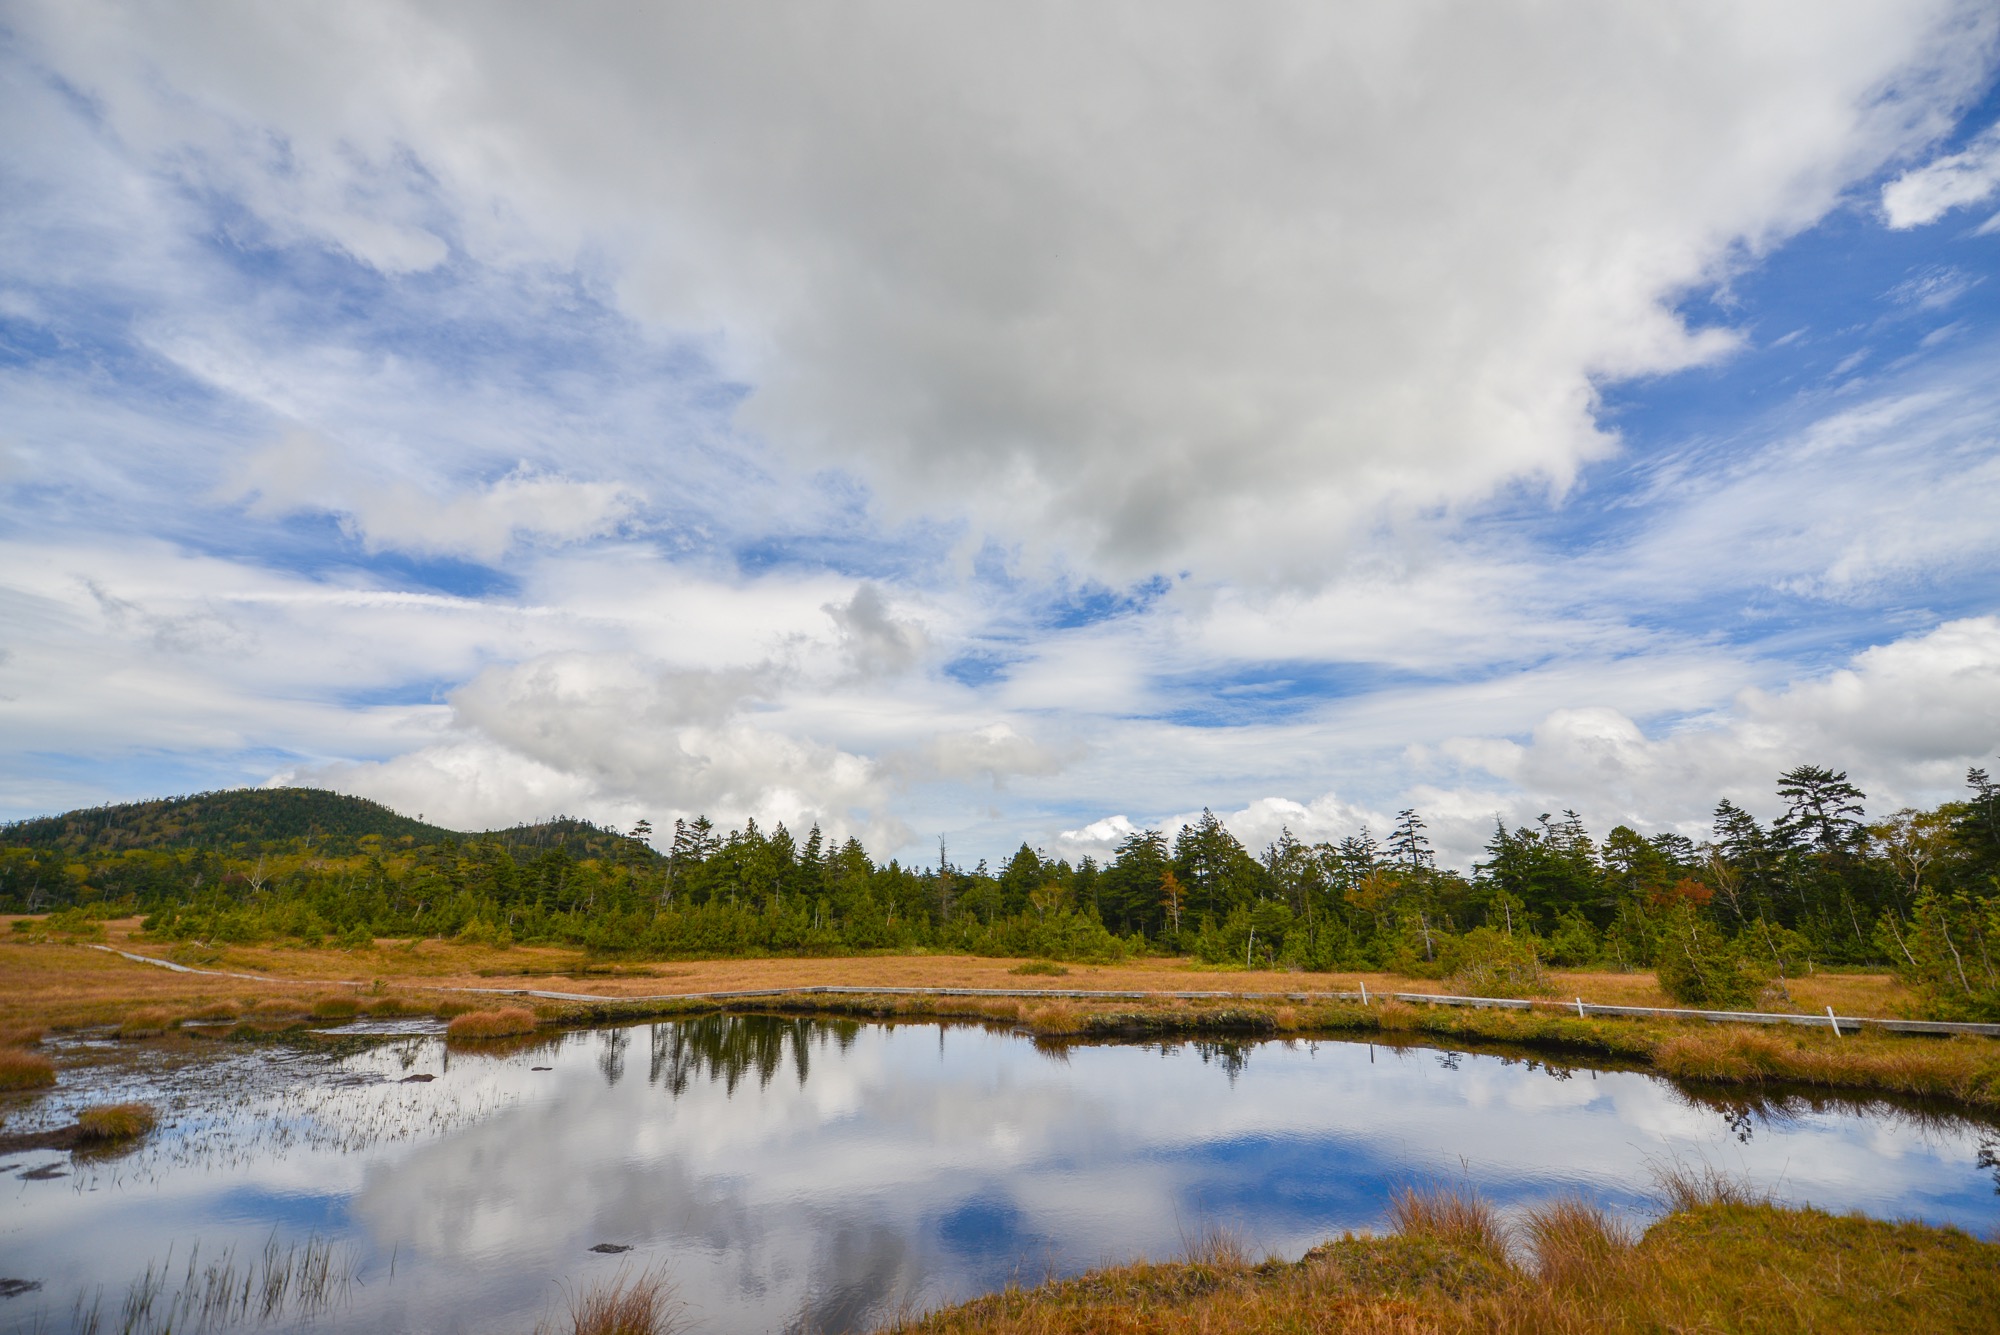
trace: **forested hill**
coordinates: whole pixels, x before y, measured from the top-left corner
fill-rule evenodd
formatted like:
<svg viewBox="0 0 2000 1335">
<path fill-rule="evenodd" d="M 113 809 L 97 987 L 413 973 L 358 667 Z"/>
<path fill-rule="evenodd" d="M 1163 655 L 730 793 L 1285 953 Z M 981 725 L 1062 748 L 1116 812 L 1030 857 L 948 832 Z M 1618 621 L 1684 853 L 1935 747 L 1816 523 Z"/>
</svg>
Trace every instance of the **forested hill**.
<svg viewBox="0 0 2000 1335">
<path fill-rule="evenodd" d="M 229 790 L 84 809 L 0 826 L 0 847 L 60 849 L 73 855 L 112 853 L 135 849 L 190 849 L 255 852 L 303 841 L 340 848 L 371 834 L 388 841 L 429 844 L 456 837 L 455 832 L 402 815 L 374 801 L 324 790 L 305 788 L 258 788 Z"/>
<path fill-rule="evenodd" d="M 136 850 L 197 850 L 236 854 L 299 852 L 338 856 L 354 853 L 362 837 L 374 836 L 390 846 L 412 847 L 478 839 L 497 843 L 518 857 L 530 858 L 558 847 L 577 859 L 615 856 L 628 859 L 648 852 L 628 839 L 582 820 L 567 817 L 485 833 L 459 832 L 404 816 L 377 802 L 320 789 L 300 788 L 258 788 L 229 790 L 84 809 L 0 825 L 0 848 L 50 850 L 76 857 L 90 857 Z"/>
</svg>

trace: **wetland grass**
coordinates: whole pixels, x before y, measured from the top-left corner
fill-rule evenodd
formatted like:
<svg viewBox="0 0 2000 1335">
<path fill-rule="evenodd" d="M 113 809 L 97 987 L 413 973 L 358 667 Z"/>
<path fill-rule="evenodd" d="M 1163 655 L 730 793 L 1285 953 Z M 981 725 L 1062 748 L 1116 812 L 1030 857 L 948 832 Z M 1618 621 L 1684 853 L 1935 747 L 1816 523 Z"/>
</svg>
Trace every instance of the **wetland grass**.
<svg viewBox="0 0 2000 1335">
<path fill-rule="evenodd" d="M 304 1326 L 346 1300 L 359 1264 L 344 1248 L 316 1236 L 297 1244 L 281 1244 L 273 1234 L 257 1257 L 239 1261 L 233 1247 L 204 1261 L 199 1241 L 190 1247 L 184 1271 L 177 1276 L 171 1248 L 163 1262 L 149 1262 L 144 1273 L 130 1285 L 116 1313 L 104 1311 L 102 1291 L 87 1305 L 79 1299 L 69 1325 L 79 1335 L 154 1335 L 289 1323 Z"/>
<path fill-rule="evenodd" d="M 472 1011 L 457 1016 L 448 1023 L 446 1031 L 448 1038 L 455 1041 L 475 1041 L 522 1036 L 533 1033 L 538 1023 L 535 1013 L 527 1008 L 512 1007 L 493 1010 Z"/>
<path fill-rule="evenodd" d="M 1297 1263 L 1204 1255 L 1179 1264 L 1119 1266 L 1028 1290 L 1012 1289 L 890 1327 L 914 1335 L 1070 1335 L 1104 1331 L 1288 1333 L 1302 1331 L 1363 1335 L 1538 1335 L 1545 1333 L 1730 1331 L 1746 1335 L 1991 1332 L 2000 1306 L 2000 1248 L 1954 1229 L 1874 1220 L 1758 1201 L 1713 1174 L 1680 1173 L 1662 1184 L 1673 1210 L 1638 1238 L 1587 1202 L 1572 1198 L 1530 1209 L 1511 1229 L 1479 1198 L 1442 1189 L 1405 1191 L 1392 1205 L 1393 1233 L 1347 1236 L 1313 1248 Z"/>
<path fill-rule="evenodd" d="M 127 1102 L 117 1104 L 88 1107 L 77 1112 L 77 1133 L 79 1141 L 93 1145 L 107 1145 L 128 1142 L 148 1134 L 157 1124 L 157 1118 L 152 1108 L 143 1103 Z"/>
<path fill-rule="evenodd" d="M 0 1048 L 0 1091 L 20 1091 L 51 1087 L 56 1083 L 56 1072 L 53 1062 L 44 1054 L 23 1048 Z"/>
<path fill-rule="evenodd" d="M 130 1013 L 119 1024 L 116 1031 L 117 1037 L 123 1040 L 138 1040 L 159 1037 L 180 1023 L 170 1010 L 162 1008 L 144 1008 Z"/>
<path fill-rule="evenodd" d="M 610 1280 L 602 1281 L 570 1295 L 567 1325 L 544 1321 L 536 1335 L 630 1335 L 670 1335 L 684 1328 L 680 1304 L 673 1284 L 661 1266 L 635 1274 L 621 1272 Z"/>
</svg>

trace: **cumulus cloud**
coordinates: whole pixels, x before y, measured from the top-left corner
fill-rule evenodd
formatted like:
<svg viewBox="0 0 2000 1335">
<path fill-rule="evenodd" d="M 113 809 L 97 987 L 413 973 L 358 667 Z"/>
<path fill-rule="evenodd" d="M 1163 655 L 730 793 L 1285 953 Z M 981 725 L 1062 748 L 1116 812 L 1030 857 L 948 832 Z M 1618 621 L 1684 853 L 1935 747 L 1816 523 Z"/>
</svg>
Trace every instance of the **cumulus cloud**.
<svg viewBox="0 0 2000 1335">
<path fill-rule="evenodd" d="M 677 328 L 717 329 L 753 390 L 740 421 L 792 450 L 856 467 L 892 503 L 970 513 L 991 530 L 1130 571 L 1173 560 L 1256 577 L 1312 577 L 1382 510 L 1471 501 L 1522 478 L 1560 489 L 1613 443 L 1592 419 L 1599 379 L 1672 370 L 1727 354 L 1736 335 L 1688 328 L 1672 308 L 1678 293 L 1821 216 L 1848 183 L 1936 136 L 1983 76 L 1995 33 L 1990 8 L 1950 3 L 1654 10 L 1487 5 L 1471 13 L 1394 4 L 1231 13 L 1203 9 L 934 6 L 790 11 L 778 23 L 731 8 L 655 7 L 574 16 L 527 4 L 468 11 L 388 1 L 312 13 L 222 7 L 165 13 L 110 1 L 29 8 L 21 27 L 130 141 L 289 231 L 316 235 L 387 271 L 432 263 L 442 235 L 483 263 L 607 255 L 626 309 Z"/>
<path fill-rule="evenodd" d="M 900 843 L 901 829 L 881 813 L 886 788 L 877 766 L 867 758 L 758 725 L 745 711 L 778 683 L 771 669 L 677 670 L 635 654 L 569 652 L 488 669 L 451 694 L 448 734 L 433 744 L 382 762 L 328 765 L 299 770 L 293 777 L 402 805 L 429 800 L 469 824 L 540 819 L 560 811 L 604 816 L 626 811 L 655 821 L 706 814 L 728 823 L 752 816 L 804 826 L 816 820 L 837 834 L 862 833 Z M 452 776 L 475 776 L 453 787 Z"/>
<path fill-rule="evenodd" d="M 1892 228 L 1905 229 L 1930 224 L 1954 209 L 1987 200 L 2000 190 L 2000 123 L 1977 136 L 1963 151 L 1944 156 L 1899 176 L 1882 187 L 1881 202 L 1884 217 Z"/>
<path fill-rule="evenodd" d="M 1930 631 L 1864 650 L 1843 668 L 1776 688 L 1743 690 L 1726 708 L 1649 733 L 1623 711 L 1585 704 L 1551 711 L 1538 723 L 1526 743 L 1476 737 L 1454 739 L 1441 749 L 1456 762 L 1505 781 L 1505 787 L 1480 790 L 1436 789 L 1434 796 L 1455 811 L 1485 801 L 1487 822 L 1495 813 L 1522 820 L 1537 811 L 1576 807 L 1601 829 L 1615 823 L 1702 834 L 1714 802 L 1724 796 L 1768 818 L 1778 813 L 1773 794 L 1777 774 L 1803 762 L 1848 770 L 1871 795 L 1870 809 L 1880 813 L 1953 791 L 1968 766 L 1988 761 L 2000 750 L 2000 618 L 1984 616 L 1950 622 Z"/>
</svg>

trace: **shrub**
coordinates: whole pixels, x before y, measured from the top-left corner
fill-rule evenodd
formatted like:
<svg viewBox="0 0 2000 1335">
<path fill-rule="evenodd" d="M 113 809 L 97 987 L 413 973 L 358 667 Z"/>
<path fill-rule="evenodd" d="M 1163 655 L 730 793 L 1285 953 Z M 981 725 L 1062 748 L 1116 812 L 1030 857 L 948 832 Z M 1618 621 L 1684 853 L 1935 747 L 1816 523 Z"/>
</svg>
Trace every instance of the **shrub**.
<svg viewBox="0 0 2000 1335">
<path fill-rule="evenodd" d="M 1525 936 L 1508 936 L 1490 927 L 1478 927 L 1453 944 L 1456 964 L 1446 984 L 1468 996 L 1517 997 L 1549 993 L 1551 989 L 1532 938 Z"/>
<path fill-rule="evenodd" d="M 1559 916 L 1546 944 L 1546 962 L 1560 968 L 1582 967 L 1597 963 L 1602 956 L 1603 944 L 1598 934 L 1587 919 L 1575 912 L 1566 912 Z"/>
<path fill-rule="evenodd" d="M 102 1144 L 132 1140 L 147 1134 L 155 1127 L 157 1120 L 151 1108 L 143 1103 L 122 1103 L 85 1108 L 77 1114 L 78 1135 L 84 1141 Z"/>
<path fill-rule="evenodd" d="M 1009 970 L 1009 974 L 1021 976 L 1050 976 L 1054 977 L 1067 976 L 1070 971 L 1062 965 L 1047 960 L 1037 960 L 1024 963 Z"/>
<path fill-rule="evenodd" d="M 456 1017 L 447 1025 L 447 1036 L 452 1039 L 471 1040 L 517 1036 L 532 1033 L 538 1024 L 533 1011 L 519 1007 L 487 1011 L 474 1011 Z"/>
<path fill-rule="evenodd" d="M 1714 922 L 1702 916 L 1692 905 L 1684 902 L 1674 904 L 1661 920 L 1655 969 L 1660 986 L 1676 1003 L 1697 1008 L 1741 1009 L 1750 1005 L 1765 981 Z"/>
<path fill-rule="evenodd" d="M 0 1090 L 23 1090 L 49 1087 L 56 1083 L 55 1067 L 50 1059 L 43 1054 L 22 1049 L 0 1049 Z"/>
<path fill-rule="evenodd" d="M 346 951 L 365 951 L 375 949 L 376 942 L 366 923 L 355 923 L 337 936 L 334 944 L 340 949 Z"/>
</svg>

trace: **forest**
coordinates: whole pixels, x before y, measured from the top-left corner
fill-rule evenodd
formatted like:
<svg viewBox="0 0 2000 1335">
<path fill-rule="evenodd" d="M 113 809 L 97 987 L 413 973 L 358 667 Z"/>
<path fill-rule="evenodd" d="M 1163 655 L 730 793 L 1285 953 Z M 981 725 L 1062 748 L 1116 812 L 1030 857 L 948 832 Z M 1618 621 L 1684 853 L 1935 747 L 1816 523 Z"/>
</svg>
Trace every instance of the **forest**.
<svg viewBox="0 0 2000 1335">
<path fill-rule="evenodd" d="M 604 955 L 654 958 L 924 950 L 1083 961 L 1178 954 L 1219 966 L 1382 971 L 1443 979 L 1474 994 L 1521 995 L 1547 989 L 1546 968 L 1654 969 L 1668 994 L 1692 1006 L 1741 1006 L 1782 994 L 1786 979 L 1829 967 L 1870 966 L 1896 971 L 1935 1018 L 2000 1018 L 2000 784 L 1973 768 L 1962 799 L 1869 821 L 1863 792 L 1842 773 L 1802 764 L 1776 780 L 1785 812 L 1768 826 L 1726 799 L 1716 806 L 1709 838 L 1638 834 L 1622 824 L 1597 839 L 1573 810 L 1493 833 L 1469 874 L 1439 865 L 1419 812 L 1403 810 L 1390 830 L 1307 844 L 1287 833 L 1256 854 L 1209 812 L 1178 829 L 1136 832 L 1105 862 L 1052 860 L 1024 843 L 1001 867 L 955 865 L 943 845 L 932 867 L 874 863 L 859 842 L 749 823 L 724 833 L 704 818 L 621 832 L 570 819 L 481 834 L 458 834 L 356 798 L 306 789 L 241 790 L 67 813 L 0 827 L 0 911 L 53 915 L 15 930 L 88 932 L 95 921 L 141 912 L 148 934 L 197 947 L 284 939 L 368 951 L 385 939 L 447 938 L 492 945 L 557 942 Z"/>
</svg>

